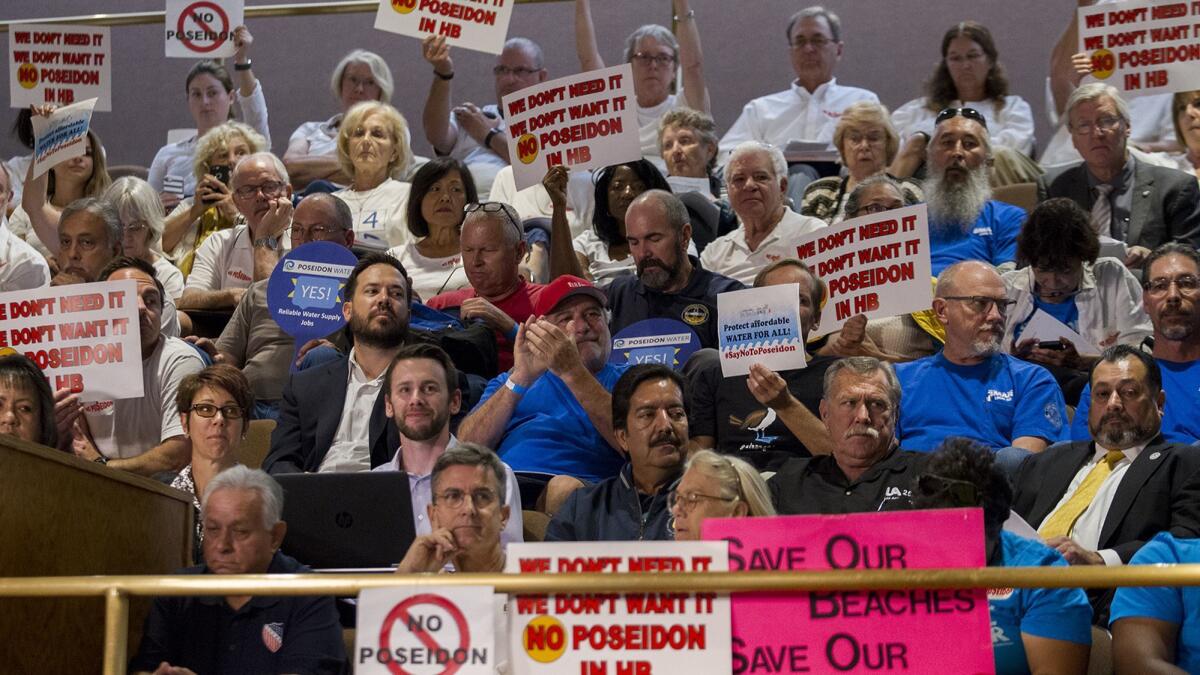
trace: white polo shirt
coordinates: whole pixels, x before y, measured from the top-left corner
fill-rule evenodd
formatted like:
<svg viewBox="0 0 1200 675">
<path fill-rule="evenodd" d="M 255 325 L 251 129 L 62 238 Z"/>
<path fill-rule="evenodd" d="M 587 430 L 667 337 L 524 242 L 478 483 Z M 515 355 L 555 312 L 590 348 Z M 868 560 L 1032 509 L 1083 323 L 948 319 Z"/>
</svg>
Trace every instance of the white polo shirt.
<svg viewBox="0 0 1200 675">
<path fill-rule="evenodd" d="M 878 102 L 877 94 L 865 89 L 838 85 L 834 77 L 810 93 L 795 80 L 788 90 L 754 99 L 745 105 L 741 114 L 720 141 L 721 162 L 724 162 L 734 147 L 743 142 L 753 140 L 769 143 L 782 149 L 792 140 L 831 143 L 835 127 L 843 111 L 852 104 L 861 101 Z"/>
<path fill-rule="evenodd" d="M 785 206 L 784 214 L 773 230 L 759 244 L 756 250 L 751 251 L 746 242 L 744 225 L 740 225 L 737 229 L 712 241 L 704 250 L 700 258 L 703 269 L 733 278 L 749 286 L 762 268 L 783 258 L 796 257 L 798 243 L 801 238 L 827 225 L 823 220 L 798 214 Z"/>
<path fill-rule="evenodd" d="M 35 249 L 10 231 L 4 214 L 0 211 L 0 291 L 8 291 L 25 290 L 47 286 L 51 275 L 46 259 Z"/>
</svg>

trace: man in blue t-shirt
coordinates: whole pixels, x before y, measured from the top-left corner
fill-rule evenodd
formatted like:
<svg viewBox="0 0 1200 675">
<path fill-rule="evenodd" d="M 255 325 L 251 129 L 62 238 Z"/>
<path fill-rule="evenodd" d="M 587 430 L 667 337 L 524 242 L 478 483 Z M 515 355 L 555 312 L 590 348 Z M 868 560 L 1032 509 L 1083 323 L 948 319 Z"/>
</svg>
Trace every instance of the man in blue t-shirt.
<svg viewBox="0 0 1200 675">
<path fill-rule="evenodd" d="M 514 367 L 490 381 L 478 406 L 463 420 L 457 435 L 460 441 L 477 443 L 496 450 L 497 454 L 517 473 L 525 503 L 535 504 L 538 490 L 530 482 L 530 473 L 540 475 L 543 486 L 553 476 L 568 476 L 592 483 L 616 475 L 625 461 L 618 451 L 611 416 L 611 389 L 628 366 L 609 364 L 611 338 L 604 311 L 606 296 L 585 279 L 563 274 L 541 291 L 532 316 L 519 327 L 514 348 Z M 562 502 L 548 494 L 547 510 Z"/>
<path fill-rule="evenodd" d="M 1027 452 L 1039 452 L 1062 436 L 1066 417 L 1065 404 L 1060 390 L 1050 373 L 1040 366 L 1000 352 L 1008 301 L 1003 281 L 990 265 L 976 260 L 953 264 L 939 275 L 933 309 L 946 330 L 946 345 L 941 353 L 895 367 L 903 390 L 897 434 L 902 448 L 930 452 L 949 436 L 965 436 L 1002 452 L 997 459 L 1008 470 L 1013 471 Z"/>
<path fill-rule="evenodd" d="M 1200 588 L 1193 586 L 1159 587 L 1131 587 L 1117 588 L 1111 609 L 1111 629 L 1113 637 L 1113 660 L 1118 671 L 1132 673 L 1165 672 L 1200 673 Z M 1134 565 L 1179 564 L 1200 564 L 1200 539 L 1176 538 L 1167 532 L 1162 532 L 1139 550 L 1129 562 Z"/>
<path fill-rule="evenodd" d="M 991 199 L 988 170 L 992 163 L 990 140 L 985 119 L 970 109 L 951 109 L 939 116 L 927 152 L 928 177 L 923 185 L 928 207 L 932 273 L 937 274 L 953 263 L 968 260 L 983 260 L 997 266 L 1013 262 L 1016 256 L 1016 239 L 1026 215 L 1022 208 Z M 967 111 L 959 114 L 947 114 L 958 110 Z"/>
<path fill-rule="evenodd" d="M 1162 418 L 1161 434 L 1170 442 L 1191 444 L 1200 439 L 1200 418 L 1196 404 L 1200 383 L 1200 290 L 1200 253 L 1186 244 L 1170 243 L 1159 247 L 1147 257 L 1143 305 L 1152 322 L 1154 342 L 1153 355 L 1161 370 L 1165 401 Z M 1070 431 L 1070 440 L 1090 440 L 1087 424 L 1091 393 L 1089 385 L 1083 390 Z"/>
</svg>

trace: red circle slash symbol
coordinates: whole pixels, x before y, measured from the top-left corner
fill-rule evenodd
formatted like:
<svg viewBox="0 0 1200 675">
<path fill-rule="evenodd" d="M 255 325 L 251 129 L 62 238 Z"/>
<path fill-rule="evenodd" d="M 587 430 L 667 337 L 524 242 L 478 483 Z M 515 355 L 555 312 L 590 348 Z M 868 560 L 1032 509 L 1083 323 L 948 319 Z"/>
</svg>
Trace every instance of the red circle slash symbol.
<svg viewBox="0 0 1200 675">
<path fill-rule="evenodd" d="M 411 634 L 415 637 L 428 649 L 432 651 L 441 650 L 453 652 L 457 650 L 469 651 L 470 643 L 469 628 L 466 619 L 457 606 L 444 597 L 433 594 L 419 594 L 406 599 L 395 606 L 383 621 L 380 634 L 380 652 L 391 652 L 390 638 L 393 625 L 399 621 L 406 631 L 411 623 L 409 609 L 416 605 L 431 605 L 440 608 L 449 614 L 458 629 L 459 638 L 457 647 L 451 650 L 438 644 L 424 627 L 411 630 Z M 451 659 L 444 669 L 439 675 L 452 675 L 460 669 L 462 664 Z M 386 664 L 389 671 L 395 675 L 412 675 L 393 661 L 389 660 Z"/>
<path fill-rule="evenodd" d="M 226 41 L 230 32 L 229 18 L 220 6 L 207 0 L 201 0 L 186 7 L 180 15 L 177 24 L 177 33 L 180 37 L 181 43 L 190 50 L 200 53 L 208 53 L 220 48 Z M 215 34 L 219 36 L 209 45 L 200 45 L 195 41 L 182 36 L 187 34 L 185 23 L 190 18 L 195 21 L 201 31 Z M 215 30 L 201 17 L 200 9 L 210 9 L 219 20 L 221 27 Z"/>
</svg>

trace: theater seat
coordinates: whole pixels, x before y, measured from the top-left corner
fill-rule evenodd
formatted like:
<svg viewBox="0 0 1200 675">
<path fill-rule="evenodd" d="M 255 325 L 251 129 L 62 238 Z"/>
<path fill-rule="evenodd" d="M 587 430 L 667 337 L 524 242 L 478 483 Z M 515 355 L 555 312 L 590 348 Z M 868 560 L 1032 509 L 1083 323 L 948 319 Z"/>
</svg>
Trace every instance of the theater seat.
<svg viewBox="0 0 1200 675">
<path fill-rule="evenodd" d="M 1092 625 L 1092 643 L 1089 658 L 1088 675 L 1111 675 L 1114 671 L 1112 655 L 1112 641 L 1111 634 L 1106 630 Z"/>
<path fill-rule="evenodd" d="M 250 420 L 247 432 L 238 449 L 238 459 L 240 463 L 252 469 L 260 469 L 264 460 L 270 449 L 270 442 L 271 434 L 276 425 L 275 420 Z"/>
<path fill-rule="evenodd" d="M 550 517 L 541 511 L 523 510 L 522 514 L 523 526 L 523 533 L 524 541 L 529 542 L 539 542 L 543 541 Z"/>
<path fill-rule="evenodd" d="M 993 189 L 993 198 L 997 200 L 1018 206 L 1029 212 L 1037 205 L 1037 183 L 1027 182 L 1000 186 Z"/>
</svg>

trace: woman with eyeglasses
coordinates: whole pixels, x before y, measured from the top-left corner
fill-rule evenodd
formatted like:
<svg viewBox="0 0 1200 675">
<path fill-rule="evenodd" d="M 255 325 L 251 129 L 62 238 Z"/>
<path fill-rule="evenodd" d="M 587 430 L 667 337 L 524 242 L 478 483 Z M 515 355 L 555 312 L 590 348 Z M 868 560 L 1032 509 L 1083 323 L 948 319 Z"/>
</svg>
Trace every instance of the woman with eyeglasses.
<svg viewBox="0 0 1200 675">
<path fill-rule="evenodd" d="M 678 37 L 664 26 L 653 24 L 641 26 L 627 37 L 624 50 L 624 61 L 631 64 L 643 158 L 652 161 L 662 172 L 666 170 L 658 145 L 659 120 L 667 111 L 684 106 L 706 113 L 710 111 L 709 93 L 706 87 L 699 33 L 696 26 L 695 11 L 690 9 L 689 0 L 672 0 L 678 33 Z M 576 48 L 582 72 L 606 68 L 598 48 L 589 0 L 576 0 L 575 7 Z M 682 97 L 677 94 L 676 73 L 682 69 Z"/>
<path fill-rule="evenodd" d="M 116 208 L 121 222 L 124 254 L 150 263 L 154 268 L 156 278 L 163 284 L 164 290 L 171 300 L 177 300 L 182 294 L 184 286 L 183 273 L 164 256 L 160 247 L 160 241 L 164 225 L 161 203 L 156 192 L 145 180 L 128 175 L 117 180 L 105 191 L 103 198 Z"/>
<path fill-rule="evenodd" d="M 849 217 L 845 208 L 847 198 L 859 183 L 873 176 L 883 174 L 896 155 L 899 141 L 896 131 L 889 120 L 887 108 L 873 101 L 862 101 L 851 105 L 844 110 L 834 130 L 833 142 L 838 151 L 846 171 L 844 176 L 831 176 L 815 180 L 806 187 L 800 210 L 800 214 L 819 218 L 830 224 L 837 223 Z M 898 179 L 902 184 L 906 202 L 915 203 L 925 200 L 920 187 L 914 180 Z"/>
<path fill-rule="evenodd" d="M 1006 148 L 1028 157 L 1034 149 L 1034 122 L 1030 105 L 1021 97 L 1008 94 L 1009 84 L 1004 69 L 998 62 L 998 51 L 990 31 L 984 26 L 973 21 L 964 21 L 946 30 L 941 43 L 941 57 L 930 80 L 925 85 L 926 95 L 906 103 L 893 112 L 892 121 L 902 140 L 902 149 L 893 167 L 893 173 L 900 176 L 911 176 L 924 160 L 926 147 L 933 134 L 935 118 L 943 109 L 957 107 L 971 108 L 985 119 L 993 149 Z"/>
<path fill-rule="evenodd" d="M 187 376 L 181 381 L 177 390 L 176 403 L 183 429 L 191 444 L 191 460 L 172 481 L 170 486 L 191 494 L 193 503 L 195 535 L 193 553 L 196 560 L 201 559 L 203 528 L 200 498 L 211 479 L 221 472 L 238 464 L 237 450 L 248 429 L 250 411 L 254 410 L 254 395 L 248 380 L 240 370 L 230 365 L 217 364 Z"/>
<path fill-rule="evenodd" d="M 1083 590 L 1076 588 L 1006 588 L 988 590 L 988 598 L 996 675 L 1025 675 L 1029 673 L 1082 674 L 1087 673 L 1091 640 L 1092 609 Z M 950 437 L 931 455 L 912 490 L 914 508 L 931 509 L 983 507 L 985 555 L 988 567 L 1031 567 L 1066 566 L 1067 562 L 1059 553 L 1036 540 L 1023 538 L 1004 529 L 1005 521 L 1009 518 L 1013 492 L 1006 474 L 995 464 L 993 451 L 966 438 Z"/>
<path fill-rule="evenodd" d="M 428 299 L 445 291 L 456 290 L 470 286 L 462 261 L 460 236 L 466 205 L 478 203 L 479 199 L 475 182 L 469 169 L 462 161 L 449 157 L 438 157 L 423 165 L 415 174 L 406 208 L 407 228 L 413 239 L 403 245 L 390 248 L 388 253 L 399 259 L 410 276 L 412 289 L 421 299 Z"/>
<path fill-rule="evenodd" d="M 702 450 L 693 454 L 686 464 L 684 472 L 676 486 L 667 496 L 672 519 L 672 527 L 677 541 L 699 540 L 701 536 L 701 524 L 706 518 L 776 516 L 765 481 L 754 467 L 739 458 L 719 454 L 711 450 Z"/>
<path fill-rule="evenodd" d="M 1100 245 L 1087 213 L 1071 199 L 1054 198 L 1042 202 L 1030 213 L 1017 238 L 1017 258 L 1029 266 L 1003 274 L 1008 296 L 1015 303 L 1007 312 L 1003 347 L 1018 357 L 1047 367 L 1063 386 L 1078 379 L 1077 386 L 1065 386 L 1068 403 L 1074 405 L 1083 385 L 1082 376 L 1098 358 L 1099 350 L 1116 343 L 1139 345 L 1153 330 L 1142 303 L 1142 288 L 1137 278 L 1117 258 L 1098 258 Z M 1025 328 L 1038 312 L 1048 315 L 1077 333 L 1092 344 L 1086 348 L 1058 335 L 1025 336 Z"/>
<path fill-rule="evenodd" d="M 337 138 L 337 154 L 339 166 L 350 179 L 348 187 L 333 193 L 349 206 L 352 214 L 357 245 L 380 250 L 400 246 L 408 242 L 409 236 L 405 215 L 411 187 L 409 183 L 401 181 L 411 158 L 407 123 L 401 114 L 389 104 L 377 102 L 364 102 L 351 107 L 343 119 Z"/>
</svg>

